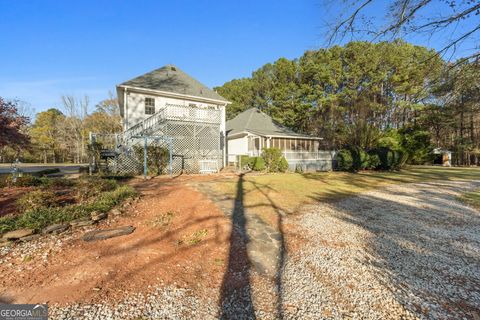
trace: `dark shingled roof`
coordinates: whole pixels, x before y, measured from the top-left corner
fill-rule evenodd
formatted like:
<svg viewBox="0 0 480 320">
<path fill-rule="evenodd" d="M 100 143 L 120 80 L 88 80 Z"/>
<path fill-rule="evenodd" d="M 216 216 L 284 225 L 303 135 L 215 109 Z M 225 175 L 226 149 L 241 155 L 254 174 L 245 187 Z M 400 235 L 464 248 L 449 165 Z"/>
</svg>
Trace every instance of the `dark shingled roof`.
<svg viewBox="0 0 480 320">
<path fill-rule="evenodd" d="M 195 79 L 191 77 L 174 65 L 166 65 L 164 67 L 154 70 L 143 75 L 127 81 L 120 84 L 120 86 L 129 86 L 141 88 L 182 94 L 227 102 L 227 100 Z"/>
<path fill-rule="evenodd" d="M 234 118 L 226 122 L 227 135 L 230 136 L 237 133 L 248 132 L 262 136 L 286 136 L 302 138 L 314 138 L 316 137 L 297 133 L 277 123 L 269 116 L 256 108 L 250 108 L 239 114 Z"/>
</svg>

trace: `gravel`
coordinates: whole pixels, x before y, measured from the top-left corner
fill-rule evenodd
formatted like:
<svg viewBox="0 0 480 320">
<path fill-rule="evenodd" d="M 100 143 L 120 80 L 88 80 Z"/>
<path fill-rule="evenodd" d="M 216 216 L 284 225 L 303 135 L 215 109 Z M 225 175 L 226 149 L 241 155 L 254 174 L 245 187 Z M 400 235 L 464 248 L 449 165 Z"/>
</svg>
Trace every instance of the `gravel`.
<svg viewBox="0 0 480 320">
<path fill-rule="evenodd" d="M 283 300 L 296 308 L 286 308 L 286 318 L 300 318 L 304 319 L 331 318 L 390 319 L 394 318 L 415 319 L 477 318 L 480 307 L 480 213 L 455 200 L 461 192 L 480 186 L 480 182 L 438 182 L 392 186 L 380 191 L 373 191 L 343 200 L 337 203 L 311 206 L 297 223 L 312 241 L 300 252 L 290 255 L 285 266 L 283 276 Z"/>
<path fill-rule="evenodd" d="M 211 292 L 200 297 L 190 289 L 168 286 L 155 288 L 147 295 L 132 293 L 121 303 L 77 304 L 66 306 L 50 305 L 50 319 L 215 319 L 221 317 L 228 319 L 349 319 L 480 319 L 480 213 L 458 201 L 456 197 L 463 192 L 479 187 L 480 181 L 472 182 L 440 182 L 397 185 L 347 198 L 335 203 L 308 206 L 303 214 L 285 219 L 295 232 L 285 234 L 289 244 L 302 243 L 299 250 L 289 252 L 282 269 L 280 284 L 273 279 L 267 279 L 251 271 L 249 287 L 240 288 L 224 299 L 221 311 L 218 305 L 220 289 L 212 288 Z M 36 246 L 41 247 L 43 242 L 34 242 L 16 246 L 19 254 L 29 255 Z M 12 249 L 7 247 L 0 250 L 3 255 Z M 63 237 L 53 247 L 68 239 Z M 0 263 L 10 263 L 5 256 Z M 303 239 L 293 238 L 293 233 Z"/>
</svg>

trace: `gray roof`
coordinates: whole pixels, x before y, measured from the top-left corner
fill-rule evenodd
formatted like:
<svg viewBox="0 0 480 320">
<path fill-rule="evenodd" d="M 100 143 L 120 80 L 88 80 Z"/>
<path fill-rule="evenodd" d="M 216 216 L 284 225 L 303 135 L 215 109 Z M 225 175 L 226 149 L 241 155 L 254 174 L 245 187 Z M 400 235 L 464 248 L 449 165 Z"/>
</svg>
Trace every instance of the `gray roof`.
<svg viewBox="0 0 480 320">
<path fill-rule="evenodd" d="M 316 137 L 297 133 L 288 128 L 277 123 L 269 116 L 256 108 L 250 108 L 237 115 L 236 117 L 226 122 L 227 136 L 230 136 L 238 133 L 247 132 L 262 136 L 286 136 L 302 138 L 314 138 Z"/>
<path fill-rule="evenodd" d="M 227 102 L 227 100 L 209 88 L 187 74 L 174 65 L 167 65 L 163 67 L 152 71 L 120 84 L 120 86 L 129 86 L 141 88 L 182 94 Z"/>
</svg>

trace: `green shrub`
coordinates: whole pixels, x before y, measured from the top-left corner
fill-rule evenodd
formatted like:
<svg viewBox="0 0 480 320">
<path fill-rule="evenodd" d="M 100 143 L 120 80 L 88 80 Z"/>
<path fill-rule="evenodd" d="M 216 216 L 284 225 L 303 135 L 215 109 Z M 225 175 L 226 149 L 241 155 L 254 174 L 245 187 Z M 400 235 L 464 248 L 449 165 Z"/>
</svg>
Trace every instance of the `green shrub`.
<svg viewBox="0 0 480 320">
<path fill-rule="evenodd" d="M 358 147 L 353 147 L 349 149 L 351 154 L 352 160 L 352 170 L 355 171 L 363 170 L 367 168 L 368 164 L 368 154 L 362 149 Z"/>
<path fill-rule="evenodd" d="M 42 184 L 42 180 L 40 178 L 30 175 L 24 175 L 20 177 L 17 177 L 16 181 L 14 183 L 12 174 L 7 176 L 7 177 L 3 179 L 3 184 L 2 182 L 3 187 L 21 187 L 38 186 Z"/>
<path fill-rule="evenodd" d="M 386 170 L 397 170 L 401 168 L 405 164 L 407 157 L 406 153 L 402 151 L 398 150 L 393 150 L 389 148 L 384 147 L 382 148 L 378 148 L 374 150 L 370 153 L 378 155 L 380 162 L 379 169 Z"/>
<path fill-rule="evenodd" d="M 285 172 L 288 168 L 288 163 L 285 158 L 284 158 L 280 149 L 276 148 L 264 148 L 262 154 L 262 158 L 264 159 L 265 165 L 266 168 L 268 172 Z M 285 164 L 286 162 L 286 166 L 285 168 Z"/>
<path fill-rule="evenodd" d="M 53 174 L 61 172 L 62 171 L 58 168 L 48 168 L 34 173 L 35 176 L 42 177 L 51 174 Z"/>
<path fill-rule="evenodd" d="M 288 163 L 286 159 L 282 156 L 279 161 L 278 163 L 278 167 L 277 167 L 279 172 L 286 172 L 288 169 Z"/>
<path fill-rule="evenodd" d="M 21 228 L 26 228 L 41 229 L 51 224 L 68 222 L 75 219 L 89 217 L 92 211 L 107 212 L 127 198 L 137 195 L 132 187 L 124 185 L 118 187 L 114 190 L 102 193 L 91 203 L 76 204 L 63 207 L 45 207 L 29 210 L 18 216 L 8 216 L 0 217 L 0 233 L 2 233 Z"/>
<path fill-rule="evenodd" d="M 338 152 L 337 157 L 337 166 L 338 170 L 343 171 L 352 171 L 353 169 L 353 158 L 350 150 L 346 149 L 342 149 Z"/>
<path fill-rule="evenodd" d="M 255 171 L 261 171 L 265 170 L 266 167 L 264 159 L 261 157 L 251 157 L 250 160 L 250 167 Z"/>
<path fill-rule="evenodd" d="M 75 181 L 73 179 L 61 178 L 51 178 L 44 177 L 40 178 L 42 182 L 42 186 L 45 187 L 59 188 L 70 187 L 75 185 Z"/>
<path fill-rule="evenodd" d="M 114 189 L 118 186 L 117 182 L 115 180 L 107 179 L 103 179 L 97 176 L 83 176 L 82 178 L 78 179 L 77 183 L 76 188 L 77 197 L 81 200 L 86 200 L 95 197 L 103 192 L 110 191 Z"/>
<path fill-rule="evenodd" d="M 54 192 L 46 190 L 35 190 L 27 193 L 17 200 L 16 203 L 18 207 L 22 212 L 25 211 L 51 207 L 55 205 L 55 198 L 56 196 Z"/>
<path fill-rule="evenodd" d="M 374 170 L 378 168 L 380 166 L 381 162 L 378 154 L 369 154 L 368 156 L 368 160 L 367 169 Z"/>
<path fill-rule="evenodd" d="M 252 167 L 250 166 L 251 164 L 251 158 L 247 155 L 241 155 L 239 158 L 239 164 L 241 167 L 242 168 L 248 165 L 248 166 Z"/>
</svg>

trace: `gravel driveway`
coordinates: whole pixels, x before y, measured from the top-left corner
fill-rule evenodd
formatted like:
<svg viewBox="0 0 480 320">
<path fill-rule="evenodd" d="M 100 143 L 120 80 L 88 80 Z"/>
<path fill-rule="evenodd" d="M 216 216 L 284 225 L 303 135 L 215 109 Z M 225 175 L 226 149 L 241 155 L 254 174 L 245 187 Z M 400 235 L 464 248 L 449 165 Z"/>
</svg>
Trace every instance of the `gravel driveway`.
<svg viewBox="0 0 480 320">
<path fill-rule="evenodd" d="M 480 186 L 478 182 L 442 182 L 398 185 L 348 198 L 334 204 L 311 206 L 296 222 L 309 241 L 306 247 L 289 258 L 285 266 L 283 276 L 283 300 L 288 307 L 284 308 L 286 318 L 351 318 L 374 319 L 398 318 L 457 319 L 480 319 L 480 213 L 457 201 L 456 197 L 462 192 Z"/>
<path fill-rule="evenodd" d="M 229 314 L 224 318 L 245 319 L 252 318 L 265 319 L 480 319 L 480 213 L 456 200 L 461 193 L 480 187 L 480 182 L 438 182 L 396 185 L 350 197 L 334 203 L 308 206 L 301 215 L 284 217 L 287 230 L 284 235 L 290 251 L 285 256 L 280 278 L 274 279 L 265 278 L 250 269 L 250 283 L 231 296 L 235 301 L 219 310 L 219 288 L 213 286 L 207 295 L 200 297 L 195 290 L 170 285 L 158 288 L 147 296 L 132 293 L 130 297 L 121 303 L 81 304 L 60 307 L 51 305 L 51 319 L 188 319 L 192 318 L 215 319 L 221 314 Z M 15 250 L 22 249 L 20 244 Z"/>
</svg>

